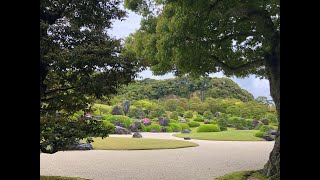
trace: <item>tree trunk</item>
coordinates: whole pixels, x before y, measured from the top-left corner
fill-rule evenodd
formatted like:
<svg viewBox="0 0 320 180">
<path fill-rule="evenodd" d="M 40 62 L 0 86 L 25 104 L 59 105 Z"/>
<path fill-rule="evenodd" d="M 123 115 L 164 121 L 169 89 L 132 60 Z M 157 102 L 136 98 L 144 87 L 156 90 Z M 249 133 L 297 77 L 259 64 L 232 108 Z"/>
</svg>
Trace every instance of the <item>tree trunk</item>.
<svg viewBox="0 0 320 180">
<path fill-rule="evenodd" d="M 263 173 L 268 176 L 271 180 L 280 179 L 280 59 L 278 55 L 273 54 L 269 61 L 266 62 L 266 70 L 267 72 L 270 85 L 270 89 L 271 95 L 275 104 L 278 115 L 278 128 L 277 135 L 276 135 L 274 148 L 270 154 L 269 159 L 266 165 L 264 166 Z"/>
</svg>

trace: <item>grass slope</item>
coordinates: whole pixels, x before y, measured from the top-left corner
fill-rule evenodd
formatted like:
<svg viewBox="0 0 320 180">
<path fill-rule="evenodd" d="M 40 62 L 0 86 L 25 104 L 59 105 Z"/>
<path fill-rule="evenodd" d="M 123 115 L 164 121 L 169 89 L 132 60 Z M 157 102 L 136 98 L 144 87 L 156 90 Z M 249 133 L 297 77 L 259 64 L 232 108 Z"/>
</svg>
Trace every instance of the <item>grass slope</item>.
<svg viewBox="0 0 320 180">
<path fill-rule="evenodd" d="M 179 140 L 154 139 L 134 138 L 114 137 L 103 138 L 94 138 L 94 142 L 92 143 L 94 151 L 95 150 L 142 150 L 163 149 L 171 149 L 189 147 L 193 147 L 198 146 L 198 144 L 191 142 Z"/>
<path fill-rule="evenodd" d="M 268 178 L 260 174 L 259 171 L 237 171 L 239 172 L 234 172 L 220 177 L 213 179 L 216 180 L 268 180 Z"/>
<path fill-rule="evenodd" d="M 264 141 L 264 139 L 260 138 L 254 136 L 257 131 L 258 133 L 258 130 L 238 130 L 228 129 L 228 131 L 214 132 L 203 132 L 197 133 L 195 128 L 190 134 L 174 134 L 173 136 L 182 138 L 187 136 L 193 139 L 207 140 L 226 141 Z"/>
</svg>

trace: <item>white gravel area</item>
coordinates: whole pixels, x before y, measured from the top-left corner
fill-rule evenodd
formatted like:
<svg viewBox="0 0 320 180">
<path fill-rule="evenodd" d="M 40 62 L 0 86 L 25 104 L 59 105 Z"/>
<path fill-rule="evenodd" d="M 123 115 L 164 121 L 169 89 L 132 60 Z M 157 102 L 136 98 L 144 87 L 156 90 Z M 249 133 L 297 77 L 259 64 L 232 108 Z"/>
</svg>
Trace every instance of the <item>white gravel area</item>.
<svg viewBox="0 0 320 180">
<path fill-rule="evenodd" d="M 133 150 L 129 151 L 105 150 L 75 151 L 70 151 L 58 152 L 54 154 L 40 154 L 40 175 L 46 175 L 80 177 L 97 180 L 213 180 L 213 178 L 235 171 L 261 169 L 267 161 L 270 153 L 274 145 L 274 142 L 258 141 L 218 141 L 196 140 L 189 140 L 200 145 L 197 147 L 174 149 L 152 150 Z M 171 135 L 175 133 L 141 133 L 144 138 L 175 139 L 184 140 Z M 110 135 L 110 137 L 132 137 L 132 135 Z"/>
</svg>

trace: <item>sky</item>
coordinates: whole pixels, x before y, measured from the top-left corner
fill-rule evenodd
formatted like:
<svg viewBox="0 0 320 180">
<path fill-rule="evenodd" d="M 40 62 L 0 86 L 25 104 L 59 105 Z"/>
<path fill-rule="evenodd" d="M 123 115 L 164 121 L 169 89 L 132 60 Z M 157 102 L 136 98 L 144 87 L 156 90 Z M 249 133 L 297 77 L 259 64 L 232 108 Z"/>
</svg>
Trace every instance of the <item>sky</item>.
<svg viewBox="0 0 320 180">
<path fill-rule="evenodd" d="M 117 20 L 113 22 L 113 26 L 111 30 L 110 28 L 108 31 L 111 36 L 118 38 L 123 38 L 127 37 L 130 33 L 134 33 L 135 31 L 139 29 L 140 25 L 141 16 L 136 14 L 129 10 L 125 10 L 128 11 L 128 17 L 123 20 L 124 21 Z M 237 78 L 230 78 L 234 81 L 242 88 L 246 90 L 252 94 L 256 98 L 259 96 L 264 96 L 271 100 L 269 85 L 269 81 L 265 79 L 256 78 L 255 75 L 251 75 L 248 77 L 243 79 Z M 143 71 L 139 74 L 140 78 L 139 79 L 149 78 L 156 79 L 163 79 L 174 78 L 174 75 L 171 73 L 161 76 L 154 76 L 151 71 L 148 69 L 144 71 Z M 218 72 L 220 73 L 216 73 L 210 74 L 210 77 L 225 77 L 222 72 Z"/>
</svg>

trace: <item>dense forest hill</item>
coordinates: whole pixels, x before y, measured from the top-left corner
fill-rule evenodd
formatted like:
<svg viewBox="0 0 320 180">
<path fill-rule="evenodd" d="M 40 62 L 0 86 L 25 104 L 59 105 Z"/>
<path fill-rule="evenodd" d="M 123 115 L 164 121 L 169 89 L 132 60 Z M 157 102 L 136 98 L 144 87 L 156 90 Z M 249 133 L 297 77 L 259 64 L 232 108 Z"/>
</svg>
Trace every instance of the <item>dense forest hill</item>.
<svg viewBox="0 0 320 180">
<path fill-rule="evenodd" d="M 239 87 L 237 83 L 227 78 L 213 78 L 209 77 L 198 79 L 194 79 L 186 77 L 177 77 L 172 79 L 160 80 L 150 79 L 138 80 L 124 88 L 120 92 L 116 97 L 123 99 L 138 100 L 147 99 L 152 100 L 166 98 L 186 98 L 188 99 L 194 96 L 199 96 L 203 102 L 208 97 L 217 98 L 231 98 L 238 99 L 244 102 L 253 101 L 254 99 L 253 95 L 247 91 Z"/>
</svg>

